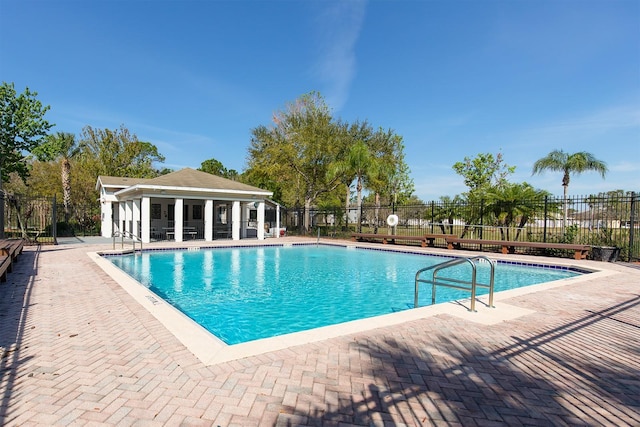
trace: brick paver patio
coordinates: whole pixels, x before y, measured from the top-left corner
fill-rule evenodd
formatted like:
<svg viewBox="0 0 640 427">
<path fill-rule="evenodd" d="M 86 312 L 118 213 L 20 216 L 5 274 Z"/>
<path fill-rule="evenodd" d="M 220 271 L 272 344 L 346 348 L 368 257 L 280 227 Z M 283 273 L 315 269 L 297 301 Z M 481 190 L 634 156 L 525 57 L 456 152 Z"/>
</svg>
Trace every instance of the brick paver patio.
<svg viewBox="0 0 640 427">
<path fill-rule="evenodd" d="M 206 367 L 85 254 L 97 246 L 61 245 L 27 248 L 6 283 L 0 284 L 0 425 L 182 425 L 186 426 L 393 425 L 640 425 L 640 270 L 621 264 L 607 264 L 613 275 L 512 298 L 504 302 L 536 312 L 494 325 L 484 325 L 447 314 L 299 346 L 221 364 Z M 604 264 L 577 260 L 576 265 L 600 266 Z"/>
</svg>

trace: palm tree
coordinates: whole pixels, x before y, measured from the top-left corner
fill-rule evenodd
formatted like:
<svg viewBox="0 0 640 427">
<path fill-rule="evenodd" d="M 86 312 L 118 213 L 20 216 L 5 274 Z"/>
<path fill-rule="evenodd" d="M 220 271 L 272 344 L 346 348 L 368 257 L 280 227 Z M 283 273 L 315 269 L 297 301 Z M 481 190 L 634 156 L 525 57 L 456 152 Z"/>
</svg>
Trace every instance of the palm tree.
<svg viewBox="0 0 640 427">
<path fill-rule="evenodd" d="M 463 199 L 458 194 L 453 198 L 446 196 L 440 196 L 438 205 L 434 205 L 432 220 L 437 222 L 440 228 L 442 234 L 454 234 L 454 220 L 463 216 L 462 212 L 465 204 Z"/>
<path fill-rule="evenodd" d="M 488 204 L 487 208 L 493 215 L 495 219 L 495 223 L 499 226 L 502 240 L 512 240 L 508 230 L 512 227 L 516 227 L 516 234 L 513 240 L 518 240 L 521 231 L 532 217 L 535 217 L 540 209 L 541 202 L 548 193 L 543 190 L 536 190 L 530 184 L 526 183 L 507 183 L 501 186 L 489 189 L 486 194 Z"/>
<path fill-rule="evenodd" d="M 607 171 L 606 163 L 595 158 L 591 153 L 585 152 L 577 152 L 572 154 L 566 153 L 561 150 L 554 150 L 546 156 L 536 161 L 533 166 L 533 170 L 532 174 L 538 174 L 545 170 L 557 171 L 563 173 L 562 185 L 564 188 L 564 203 L 563 228 L 565 230 L 568 213 L 568 188 L 571 174 L 578 174 L 588 171 L 596 171 L 604 178 Z"/>
<path fill-rule="evenodd" d="M 378 170 L 378 164 L 377 160 L 363 141 L 359 140 L 350 146 L 344 158 L 334 163 L 329 170 L 329 176 L 337 176 L 342 175 L 346 177 L 350 180 L 356 179 L 357 207 L 357 214 L 358 230 L 361 231 L 361 223 L 360 218 L 362 202 L 362 192 L 366 180 L 376 175 Z"/>
<path fill-rule="evenodd" d="M 71 201 L 71 159 L 80 153 L 81 147 L 77 142 L 74 134 L 65 132 L 59 132 L 48 136 L 46 142 L 34 150 L 34 154 L 41 160 L 48 161 L 56 159 L 60 159 L 61 163 L 61 177 L 63 192 L 63 203 L 64 207 L 65 221 L 69 222 Z"/>
</svg>

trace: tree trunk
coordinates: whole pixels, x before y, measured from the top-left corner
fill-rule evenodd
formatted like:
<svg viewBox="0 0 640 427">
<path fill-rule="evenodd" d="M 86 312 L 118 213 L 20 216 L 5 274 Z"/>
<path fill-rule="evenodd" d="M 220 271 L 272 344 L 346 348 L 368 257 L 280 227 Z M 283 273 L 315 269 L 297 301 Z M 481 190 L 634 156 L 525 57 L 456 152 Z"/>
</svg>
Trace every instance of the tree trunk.
<svg viewBox="0 0 640 427">
<path fill-rule="evenodd" d="M 521 230 L 523 229 L 528 221 L 529 218 L 528 215 L 523 215 L 521 218 L 520 222 L 516 231 L 516 233 L 515 240 L 517 241 L 520 235 Z"/>
<path fill-rule="evenodd" d="M 563 226 L 562 228 L 563 234 L 566 229 L 567 220 L 568 214 L 568 185 L 564 185 L 564 192 L 563 190 L 564 197 L 564 201 Z"/>
<path fill-rule="evenodd" d="M 357 226 L 358 232 L 362 232 L 362 220 L 361 216 L 362 210 L 362 190 L 363 186 L 362 184 L 362 180 L 360 176 L 358 176 L 357 180 L 357 184 L 356 188 L 357 192 Z"/>
<path fill-rule="evenodd" d="M 22 220 L 22 216 L 20 210 L 20 206 L 19 206 L 17 198 L 13 197 L 9 199 L 10 206 L 11 205 L 13 205 L 15 210 L 17 222 L 19 227 L 21 231 L 22 238 L 25 239 L 29 240 L 29 237 L 26 229 Z M 4 227 L 4 224 L 2 224 L 2 227 Z"/>
<path fill-rule="evenodd" d="M 379 220 L 380 200 L 380 196 L 378 192 L 376 192 L 375 195 L 375 201 L 374 222 L 375 225 L 374 228 L 374 233 L 378 234 Z"/>
<path fill-rule="evenodd" d="M 70 172 L 71 166 L 69 160 L 65 157 L 62 162 L 62 166 L 61 175 L 63 191 L 63 202 L 64 208 L 65 222 L 69 222 L 70 213 L 71 197 L 71 183 Z"/>
<path fill-rule="evenodd" d="M 349 222 L 349 218 L 350 198 L 350 187 L 348 183 L 346 186 L 345 212 L 345 227 L 344 231 L 348 231 L 349 230 L 348 226 Z"/>
<path fill-rule="evenodd" d="M 309 232 L 310 228 L 311 218 L 310 214 L 310 210 L 312 199 L 307 197 L 304 204 L 305 208 L 304 219 L 304 230 L 306 235 Z"/>
</svg>

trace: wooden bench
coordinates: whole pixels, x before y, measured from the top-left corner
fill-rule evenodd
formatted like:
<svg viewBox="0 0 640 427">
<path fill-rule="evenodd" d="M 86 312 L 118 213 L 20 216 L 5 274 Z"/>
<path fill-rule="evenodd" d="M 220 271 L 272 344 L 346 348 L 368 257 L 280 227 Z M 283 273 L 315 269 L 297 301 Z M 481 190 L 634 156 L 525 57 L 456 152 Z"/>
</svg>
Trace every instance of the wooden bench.
<svg viewBox="0 0 640 427">
<path fill-rule="evenodd" d="M 0 241 L 0 255 L 5 256 L 9 256 L 12 262 L 17 261 L 18 256 L 22 253 L 24 245 L 24 239 L 5 239 Z"/>
<path fill-rule="evenodd" d="M 7 278 L 7 274 L 12 272 L 13 268 L 13 263 L 17 262 L 18 256 L 23 252 L 24 243 L 23 239 L 4 239 L 0 241 L 0 282 L 5 282 Z"/>
<path fill-rule="evenodd" d="M 468 239 L 456 237 L 448 237 L 446 240 L 448 249 L 460 248 L 461 244 L 485 245 L 492 246 L 500 246 L 502 254 L 514 254 L 516 247 L 522 247 L 546 249 L 558 249 L 574 251 L 574 258 L 577 260 L 586 259 L 588 253 L 591 249 L 591 245 L 543 242 L 526 242 L 512 241 L 494 240 L 472 239 Z"/>
<path fill-rule="evenodd" d="M 386 234 L 360 233 L 352 233 L 351 237 L 353 241 L 374 240 L 380 240 L 381 238 L 383 244 L 394 243 L 397 241 L 419 241 L 422 247 L 433 247 L 435 239 L 441 238 L 446 240 L 447 236 L 454 237 L 454 235 L 440 234 L 428 234 L 417 236 L 394 235 Z"/>
<path fill-rule="evenodd" d="M 12 264 L 11 257 L 9 256 L 4 255 L 0 255 L 0 282 L 6 282 L 7 278 L 7 273 L 10 273 L 12 269 Z"/>
</svg>

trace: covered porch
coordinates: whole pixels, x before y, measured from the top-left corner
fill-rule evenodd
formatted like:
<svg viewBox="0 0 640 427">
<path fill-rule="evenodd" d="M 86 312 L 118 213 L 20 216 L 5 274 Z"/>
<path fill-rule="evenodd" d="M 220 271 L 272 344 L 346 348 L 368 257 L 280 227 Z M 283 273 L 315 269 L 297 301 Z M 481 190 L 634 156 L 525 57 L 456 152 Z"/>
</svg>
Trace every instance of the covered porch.
<svg viewBox="0 0 640 427">
<path fill-rule="evenodd" d="M 275 227 L 278 231 L 273 237 L 280 237 L 279 205 L 269 200 L 271 192 L 192 169 L 185 169 L 152 179 L 134 179 L 100 176 L 97 185 L 101 191 L 102 227 L 102 237 L 111 237 L 117 232 L 133 235 L 146 243 L 156 240 L 172 240 L 179 242 L 191 239 L 210 241 L 221 239 L 238 240 L 248 238 L 265 239 Z M 265 212 L 270 219 L 265 220 Z"/>
</svg>

